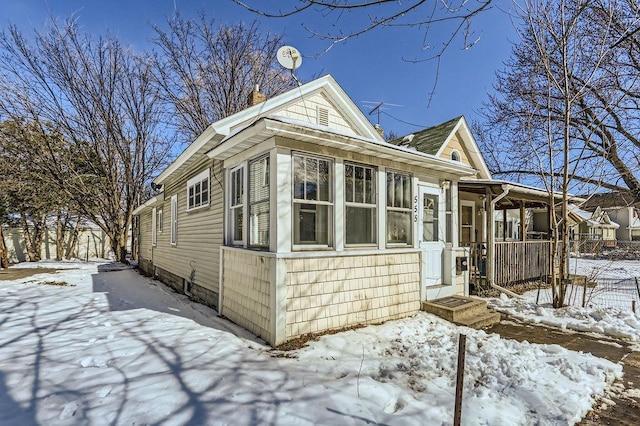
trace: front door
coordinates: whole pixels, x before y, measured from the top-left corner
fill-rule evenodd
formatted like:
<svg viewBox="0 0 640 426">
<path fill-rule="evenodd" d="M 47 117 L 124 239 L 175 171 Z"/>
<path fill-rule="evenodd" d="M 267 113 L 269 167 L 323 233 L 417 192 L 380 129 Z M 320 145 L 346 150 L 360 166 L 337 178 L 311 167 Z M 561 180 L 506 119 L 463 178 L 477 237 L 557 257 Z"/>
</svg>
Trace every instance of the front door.
<svg viewBox="0 0 640 426">
<path fill-rule="evenodd" d="M 439 188 L 420 186 L 419 193 L 419 245 L 423 252 L 423 269 L 424 285 L 427 287 L 442 284 L 444 241 L 444 230 L 443 223 L 445 218 L 444 209 L 444 201 Z"/>
</svg>

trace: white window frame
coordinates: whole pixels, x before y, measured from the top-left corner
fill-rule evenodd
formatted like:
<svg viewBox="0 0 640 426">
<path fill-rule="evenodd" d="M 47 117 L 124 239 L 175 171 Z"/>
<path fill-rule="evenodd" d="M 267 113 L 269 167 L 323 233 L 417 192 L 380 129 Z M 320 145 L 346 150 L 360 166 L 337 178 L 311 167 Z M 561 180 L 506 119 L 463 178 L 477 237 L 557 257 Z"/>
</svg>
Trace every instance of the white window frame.
<svg viewBox="0 0 640 426">
<path fill-rule="evenodd" d="M 294 250 L 302 250 L 325 249 L 332 248 L 334 243 L 334 234 L 333 217 L 335 209 L 334 183 L 335 181 L 335 159 L 301 152 L 292 152 L 291 157 L 292 164 L 291 168 L 292 172 L 292 183 L 291 187 L 292 207 L 292 246 Z M 328 195 L 329 201 L 312 200 L 296 198 L 295 189 L 295 162 L 296 157 L 302 158 L 306 162 L 307 159 L 312 159 L 328 162 L 328 187 L 329 191 Z M 301 243 L 296 243 L 296 237 L 298 230 L 295 215 L 295 208 L 296 204 L 301 204 L 301 212 L 305 212 L 302 208 L 302 205 L 328 206 L 326 222 L 327 226 L 327 243 L 311 243 L 307 244 Z M 306 211 L 311 213 L 310 209 Z M 317 213 L 317 210 L 312 211 Z M 316 187 L 316 194 L 318 190 Z"/>
<path fill-rule="evenodd" d="M 450 157 L 452 161 L 456 161 L 460 162 L 462 161 L 462 157 L 460 151 L 456 150 L 458 149 L 453 149 L 451 152 Z M 458 158 L 453 158 L 456 157 Z"/>
<path fill-rule="evenodd" d="M 157 211 L 156 207 L 152 207 L 151 220 L 151 242 L 154 247 L 157 245 Z"/>
<path fill-rule="evenodd" d="M 385 242 L 387 247 L 407 247 L 413 245 L 415 228 L 413 217 L 414 212 L 413 209 L 413 200 L 415 189 L 413 183 L 413 175 L 409 172 L 391 169 L 387 169 L 385 175 L 385 182 L 387 181 L 389 174 L 394 174 L 394 179 L 393 180 L 395 183 L 395 175 L 403 175 L 408 177 L 408 186 L 410 189 L 408 200 L 408 207 L 396 206 L 389 206 L 389 191 L 388 184 L 386 185 L 385 196 L 386 201 L 385 206 L 386 228 L 389 226 L 388 213 L 392 211 L 408 213 L 409 217 L 410 229 L 407 234 L 407 242 L 397 242 L 389 241 L 389 234 L 388 229 L 385 229 Z"/>
<path fill-rule="evenodd" d="M 162 234 L 163 232 L 163 210 L 161 207 L 157 212 L 158 229 L 158 233 Z"/>
<path fill-rule="evenodd" d="M 177 237 L 178 215 L 178 199 L 177 194 L 171 195 L 171 227 L 170 240 L 170 244 L 174 246 L 177 245 Z"/>
<path fill-rule="evenodd" d="M 187 181 L 187 187 L 186 191 L 187 205 L 186 211 L 191 211 L 210 206 L 210 191 L 211 185 L 210 174 L 210 170 L 208 167 L 207 169 L 198 174 Z M 202 190 L 203 184 L 205 181 L 207 187 L 206 191 Z M 203 194 L 206 194 L 206 203 L 202 201 L 203 197 Z M 195 200 L 199 197 L 201 199 L 197 204 Z M 190 193 L 193 188 L 193 194 Z M 198 192 L 196 192 L 196 188 L 198 188 Z"/>
<path fill-rule="evenodd" d="M 343 170 L 344 178 L 344 238 L 345 247 L 377 246 L 379 215 L 377 203 L 378 199 L 377 188 L 378 184 L 377 177 L 377 170 L 374 166 L 350 162 L 345 162 Z M 367 208 L 374 211 L 372 235 L 373 240 L 366 243 L 353 243 L 349 244 L 347 241 L 347 233 L 350 231 L 346 224 L 347 207 L 362 208 Z M 347 167 L 353 167 L 353 173 L 354 173 L 352 194 L 355 194 L 355 187 L 356 183 L 355 174 L 355 168 L 363 168 L 365 174 L 367 169 L 371 170 L 372 175 L 371 186 L 371 201 L 368 203 L 363 200 L 362 202 L 347 200 Z M 365 187 L 363 193 L 367 192 Z"/>
<path fill-rule="evenodd" d="M 228 210 L 229 214 L 229 240 L 233 246 L 244 246 L 244 243 L 247 237 L 246 226 L 246 201 L 247 193 L 246 189 L 247 185 L 245 162 L 229 170 L 229 186 L 228 190 L 229 198 L 229 206 Z M 242 214 L 242 234 L 240 239 L 236 239 L 235 230 L 235 219 L 234 212 L 239 209 Z M 241 178 L 240 191 L 241 189 L 240 199 L 239 203 L 234 204 L 235 199 L 233 191 L 234 185 L 234 176 L 237 172 Z"/>
<path fill-rule="evenodd" d="M 254 231 L 250 216 L 252 213 L 252 206 L 266 203 L 268 207 L 268 213 L 270 218 L 272 213 L 271 206 L 271 190 L 270 188 L 266 199 L 257 200 L 252 202 L 251 185 L 251 175 L 250 177 L 252 163 L 264 162 L 262 174 L 259 178 L 260 180 L 260 184 L 263 188 L 270 186 L 270 166 L 271 162 L 270 157 L 270 153 L 266 153 L 247 162 L 247 172 L 249 175 L 245 185 L 246 187 L 245 192 L 247 197 L 246 201 L 247 209 L 245 216 L 249 216 L 249 226 L 247 238 L 247 246 L 253 248 L 268 249 L 270 245 L 270 241 L 272 237 L 271 232 L 271 220 L 269 219 L 268 226 L 268 238 L 266 244 L 261 244 L 251 243 L 251 236 Z"/>
</svg>

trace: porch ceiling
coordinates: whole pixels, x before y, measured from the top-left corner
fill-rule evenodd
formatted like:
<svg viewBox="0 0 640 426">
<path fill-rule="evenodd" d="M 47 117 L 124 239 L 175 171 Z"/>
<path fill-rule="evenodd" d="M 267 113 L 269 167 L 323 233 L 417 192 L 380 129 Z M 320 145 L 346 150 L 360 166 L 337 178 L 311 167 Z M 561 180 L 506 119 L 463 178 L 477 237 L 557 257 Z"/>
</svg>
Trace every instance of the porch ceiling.
<svg viewBox="0 0 640 426">
<path fill-rule="evenodd" d="M 549 205 L 549 196 L 548 191 L 512 182 L 497 180 L 464 179 L 459 182 L 459 191 L 481 195 L 491 194 L 491 198 L 495 198 L 499 195 L 508 190 L 507 195 L 498 201 L 495 208 L 500 210 L 504 209 L 519 208 L 522 202 L 525 208 L 545 207 Z M 562 194 L 557 192 L 553 194 L 555 202 L 562 201 Z M 579 202 L 583 201 L 582 199 L 569 195 L 569 202 Z"/>
</svg>

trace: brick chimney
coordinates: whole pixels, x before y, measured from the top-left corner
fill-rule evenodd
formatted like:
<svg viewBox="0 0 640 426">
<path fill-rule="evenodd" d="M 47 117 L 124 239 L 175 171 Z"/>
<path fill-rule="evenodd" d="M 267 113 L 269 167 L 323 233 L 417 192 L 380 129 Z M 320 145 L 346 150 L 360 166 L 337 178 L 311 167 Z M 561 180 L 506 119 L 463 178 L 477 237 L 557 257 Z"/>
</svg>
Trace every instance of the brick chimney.
<svg viewBox="0 0 640 426">
<path fill-rule="evenodd" d="M 262 102 L 266 101 L 266 95 L 262 92 L 260 91 L 259 86 L 260 85 L 256 84 L 254 89 L 251 93 L 248 98 L 248 107 L 250 107 L 258 104 Z"/>
<path fill-rule="evenodd" d="M 374 127 L 375 129 L 382 138 L 384 138 L 384 131 L 382 127 L 378 124 L 374 124 Z"/>
</svg>

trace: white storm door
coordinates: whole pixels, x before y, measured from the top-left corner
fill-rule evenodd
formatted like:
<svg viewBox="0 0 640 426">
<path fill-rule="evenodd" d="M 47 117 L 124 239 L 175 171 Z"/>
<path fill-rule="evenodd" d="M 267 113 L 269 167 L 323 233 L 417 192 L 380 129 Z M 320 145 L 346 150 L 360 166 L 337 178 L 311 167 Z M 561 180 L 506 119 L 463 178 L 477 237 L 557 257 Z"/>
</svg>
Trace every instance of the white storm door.
<svg viewBox="0 0 640 426">
<path fill-rule="evenodd" d="M 419 186 L 419 222 L 418 226 L 419 240 L 419 246 L 423 253 L 423 274 L 425 287 L 433 286 L 442 284 L 443 258 L 444 248 L 444 224 L 445 218 L 444 205 L 444 201 L 439 188 Z"/>
</svg>

